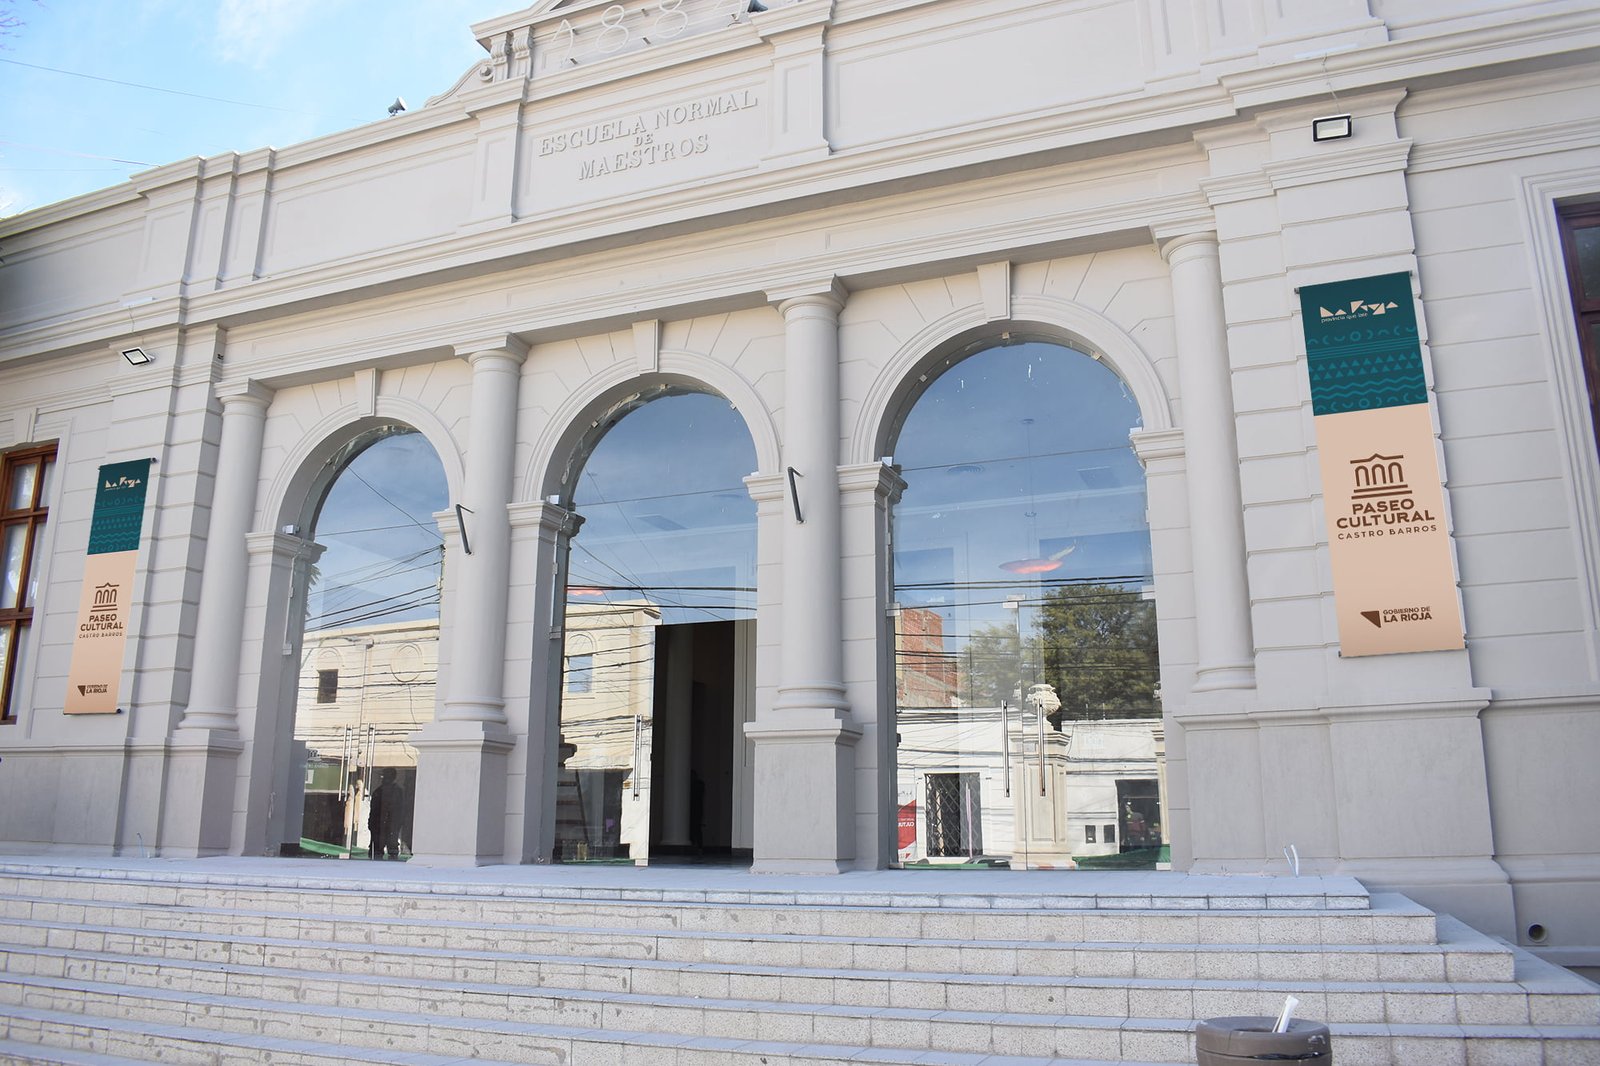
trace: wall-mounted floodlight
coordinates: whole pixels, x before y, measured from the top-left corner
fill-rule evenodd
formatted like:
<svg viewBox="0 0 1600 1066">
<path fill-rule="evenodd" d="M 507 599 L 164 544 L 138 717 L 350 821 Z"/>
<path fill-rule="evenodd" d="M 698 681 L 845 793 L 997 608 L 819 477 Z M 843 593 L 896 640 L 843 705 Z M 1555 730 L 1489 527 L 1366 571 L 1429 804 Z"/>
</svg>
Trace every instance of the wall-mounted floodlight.
<svg viewBox="0 0 1600 1066">
<path fill-rule="evenodd" d="M 1313 141 L 1318 142 L 1348 138 L 1353 135 L 1353 121 L 1350 113 L 1314 119 L 1312 125 Z"/>
<path fill-rule="evenodd" d="M 122 351 L 121 354 L 130 365 L 137 366 L 145 365 L 152 362 L 151 356 L 146 353 L 141 347 L 133 347 Z"/>
</svg>

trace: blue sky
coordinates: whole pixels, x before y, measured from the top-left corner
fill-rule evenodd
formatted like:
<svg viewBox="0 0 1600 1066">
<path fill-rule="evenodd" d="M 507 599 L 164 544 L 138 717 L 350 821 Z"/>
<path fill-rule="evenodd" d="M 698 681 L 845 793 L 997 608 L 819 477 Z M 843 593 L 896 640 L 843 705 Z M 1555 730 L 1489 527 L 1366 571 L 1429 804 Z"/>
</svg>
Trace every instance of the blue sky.
<svg viewBox="0 0 1600 1066">
<path fill-rule="evenodd" d="M 524 8 L 529 0 L 0 0 L 0 12 L 22 22 L 0 37 L 0 217 L 117 184 L 150 165 L 266 146 L 281 147 L 386 117 L 387 105 L 400 95 L 413 110 L 454 84 L 484 53 L 471 35 L 471 23 Z"/>
</svg>

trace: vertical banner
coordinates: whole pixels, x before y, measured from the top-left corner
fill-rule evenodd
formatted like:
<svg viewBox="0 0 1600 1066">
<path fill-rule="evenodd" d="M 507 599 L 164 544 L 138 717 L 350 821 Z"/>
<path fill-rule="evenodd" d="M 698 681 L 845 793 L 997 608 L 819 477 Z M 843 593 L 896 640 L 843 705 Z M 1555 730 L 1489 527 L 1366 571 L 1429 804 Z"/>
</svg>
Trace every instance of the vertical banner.
<svg viewBox="0 0 1600 1066">
<path fill-rule="evenodd" d="M 126 633 L 151 458 L 100 467 L 64 711 L 69 714 L 116 713 Z"/>
<path fill-rule="evenodd" d="M 1342 656 L 1457 649 L 1464 645 L 1455 573 L 1444 516 L 1443 497 L 1409 273 L 1398 273 L 1301 288 L 1300 294 Z"/>
</svg>

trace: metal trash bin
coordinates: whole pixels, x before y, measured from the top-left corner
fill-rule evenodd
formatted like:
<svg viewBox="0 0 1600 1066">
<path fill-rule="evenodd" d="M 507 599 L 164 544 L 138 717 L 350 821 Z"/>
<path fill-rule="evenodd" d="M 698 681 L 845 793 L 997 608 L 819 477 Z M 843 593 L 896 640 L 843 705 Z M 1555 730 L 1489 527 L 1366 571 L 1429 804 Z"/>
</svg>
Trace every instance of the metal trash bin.
<svg viewBox="0 0 1600 1066">
<path fill-rule="evenodd" d="M 1271 1032 L 1276 1020 L 1272 1017 L 1225 1017 L 1200 1022 L 1196 1029 L 1197 1066 L 1228 1066 L 1265 1061 L 1293 1062 L 1303 1066 L 1332 1066 L 1331 1036 L 1326 1024 L 1294 1019 L 1285 1033 Z"/>
</svg>

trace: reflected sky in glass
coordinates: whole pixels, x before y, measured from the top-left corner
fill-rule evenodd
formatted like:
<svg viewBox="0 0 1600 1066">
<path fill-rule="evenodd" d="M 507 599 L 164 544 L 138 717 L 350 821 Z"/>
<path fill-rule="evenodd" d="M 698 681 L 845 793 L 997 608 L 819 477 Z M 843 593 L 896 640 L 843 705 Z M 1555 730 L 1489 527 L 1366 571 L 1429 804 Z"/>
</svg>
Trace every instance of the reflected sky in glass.
<svg viewBox="0 0 1600 1066">
<path fill-rule="evenodd" d="M 585 523 L 571 543 L 568 594 L 572 602 L 647 601 L 661 606 L 663 623 L 701 622 L 753 616 L 757 509 L 742 480 L 756 469 L 754 446 L 740 414 L 724 399 L 701 392 L 661 396 L 628 413 L 601 438 L 582 468 L 571 500 Z"/>
<path fill-rule="evenodd" d="M 404 431 L 378 440 L 352 459 L 334 481 L 317 516 L 312 538 L 326 549 L 315 567 L 306 623 L 307 632 L 361 625 L 436 619 L 439 612 L 439 583 L 444 547 L 433 514 L 448 507 L 448 491 L 443 469 L 431 446 L 420 433 Z"/>
<path fill-rule="evenodd" d="M 929 385 L 907 417 L 892 451 L 908 486 L 894 512 L 894 573 L 897 599 L 903 606 L 928 608 L 943 615 L 946 641 L 958 641 L 975 627 L 1015 622 L 1003 606 L 1007 596 L 1021 596 L 1032 606 L 1051 586 L 1095 582 L 1139 587 L 1149 583 L 1151 570 L 1143 472 L 1129 443 L 1129 432 L 1142 425 L 1137 405 L 1122 380 L 1101 363 L 1077 351 L 1049 343 L 1027 342 L 989 348 L 956 362 Z"/>
</svg>

